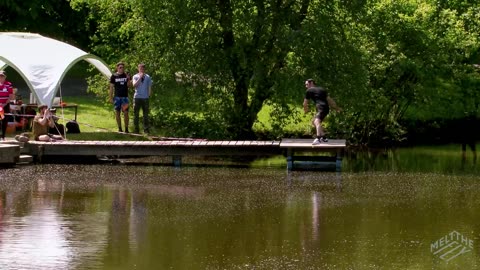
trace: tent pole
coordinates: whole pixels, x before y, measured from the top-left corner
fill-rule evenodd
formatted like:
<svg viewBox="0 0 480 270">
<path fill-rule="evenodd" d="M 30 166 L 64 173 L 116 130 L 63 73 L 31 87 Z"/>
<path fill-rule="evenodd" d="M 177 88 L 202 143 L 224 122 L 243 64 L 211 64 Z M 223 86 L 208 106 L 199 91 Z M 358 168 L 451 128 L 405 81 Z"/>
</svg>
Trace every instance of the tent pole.
<svg viewBox="0 0 480 270">
<path fill-rule="evenodd" d="M 66 126 L 64 114 L 64 107 L 62 106 L 63 100 L 62 89 L 61 84 L 61 82 L 59 86 L 60 100 L 60 106 L 62 113 L 62 118 L 64 127 L 63 134 L 62 134 L 64 139 L 66 140 L 67 138 L 66 134 L 67 134 L 66 130 Z"/>
</svg>

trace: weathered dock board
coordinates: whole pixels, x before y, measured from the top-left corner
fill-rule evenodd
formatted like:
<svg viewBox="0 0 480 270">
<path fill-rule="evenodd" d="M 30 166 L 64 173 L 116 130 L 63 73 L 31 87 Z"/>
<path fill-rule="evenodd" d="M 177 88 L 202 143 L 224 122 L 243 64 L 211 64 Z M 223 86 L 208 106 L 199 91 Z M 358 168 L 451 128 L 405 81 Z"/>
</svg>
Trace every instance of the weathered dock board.
<svg viewBox="0 0 480 270">
<path fill-rule="evenodd" d="M 30 153 L 34 156 L 57 155 L 63 156 L 74 155 L 97 156 L 95 155 L 116 156 L 168 156 L 199 155 L 203 156 L 212 155 L 265 155 L 280 154 L 279 141 L 194 141 L 170 140 L 168 141 L 74 141 L 42 142 L 34 141 L 29 143 Z"/>
<path fill-rule="evenodd" d="M 280 141 L 219 141 L 197 140 L 174 140 L 152 141 L 75 141 L 71 140 L 52 142 L 46 142 L 32 141 L 25 143 L 23 153 L 33 156 L 34 161 L 42 161 L 42 157 L 57 156 L 116 156 L 120 157 L 125 156 L 171 156 L 174 164 L 179 167 L 183 156 L 260 156 L 285 155 L 287 158 L 287 169 L 301 168 L 301 161 L 328 163 L 339 171 L 341 167 L 341 159 L 343 151 L 346 146 L 345 140 L 332 140 L 328 142 L 317 145 L 312 145 L 312 139 L 284 139 Z M 318 153 L 326 153 L 330 153 L 330 156 L 319 156 Z M 300 153 L 306 153 L 310 155 L 297 155 Z"/>
</svg>

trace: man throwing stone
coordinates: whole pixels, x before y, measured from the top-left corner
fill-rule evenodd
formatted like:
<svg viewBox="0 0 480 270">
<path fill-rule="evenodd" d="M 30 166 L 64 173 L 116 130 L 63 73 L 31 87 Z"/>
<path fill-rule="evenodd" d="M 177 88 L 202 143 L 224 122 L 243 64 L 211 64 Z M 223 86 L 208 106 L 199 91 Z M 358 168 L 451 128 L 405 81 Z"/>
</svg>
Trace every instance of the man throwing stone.
<svg viewBox="0 0 480 270">
<path fill-rule="evenodd" d="M 309 111 L 308 103 L 310 99 L 315 103 L 316 109 L 316 113 L 312 121 L 316 129 L 316 137 L 312 144 L 313 145 L 317 145 L 323 142 L 329 142 L 322 127 L 322 123 L 325 118 L 328 114 L 331 106 L 338 112 L 342 110 L 336 105 L 333 99 L 328 96 L 328 92 L 322 87 L 316 86 L 314 79 L 309 79 L 305 81 L 305 87 L 307 88 L 303 104 L 305 114 Z"/>
</svg>

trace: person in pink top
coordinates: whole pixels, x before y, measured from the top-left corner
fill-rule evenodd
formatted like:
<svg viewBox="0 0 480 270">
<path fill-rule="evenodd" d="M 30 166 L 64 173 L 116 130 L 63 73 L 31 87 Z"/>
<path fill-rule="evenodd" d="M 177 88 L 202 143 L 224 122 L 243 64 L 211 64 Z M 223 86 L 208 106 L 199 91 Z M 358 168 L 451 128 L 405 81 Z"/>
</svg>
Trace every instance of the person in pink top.
<svg viewBox="0 0 480 270">
<path fill-rule="evenodd" d="M 0 70 L 0 117 L 2 134 L 1 136 L 1 140 L 5 140 L 5 137 L 8 124 L 9 121 L 12 121 L 12 117 L 13 116 L 9 115 L 10 111 L 10 103 L 14 98 L 12 83 L 6 80 L 6 76 L 5 72 Z"/>
</svg>

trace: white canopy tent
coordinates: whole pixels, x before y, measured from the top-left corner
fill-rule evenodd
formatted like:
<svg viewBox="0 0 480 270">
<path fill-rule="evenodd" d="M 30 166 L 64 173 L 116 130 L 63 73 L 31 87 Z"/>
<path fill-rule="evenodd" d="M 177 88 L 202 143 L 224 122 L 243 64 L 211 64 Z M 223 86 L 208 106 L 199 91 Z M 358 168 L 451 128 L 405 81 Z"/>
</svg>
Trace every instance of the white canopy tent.
<svg viewBox="0 0 480 270">
<path fill-rule="evenodd" d="M 110 77 L 112 73 L 108 67 L 99 57 L 85 52 L 77 48 L 66 43 L 42 36 L 38 34 L 17 32 L 0 32 L 0 71 L 9 66 L 16 70 L 24 79 L 39 104 L 46 104 L 50 108 L 59 88 L 60 84 L 68 70 L 79 61 L 84 60 L 96 67 L 99 71 L 107 77 Z"/>
</svg>

